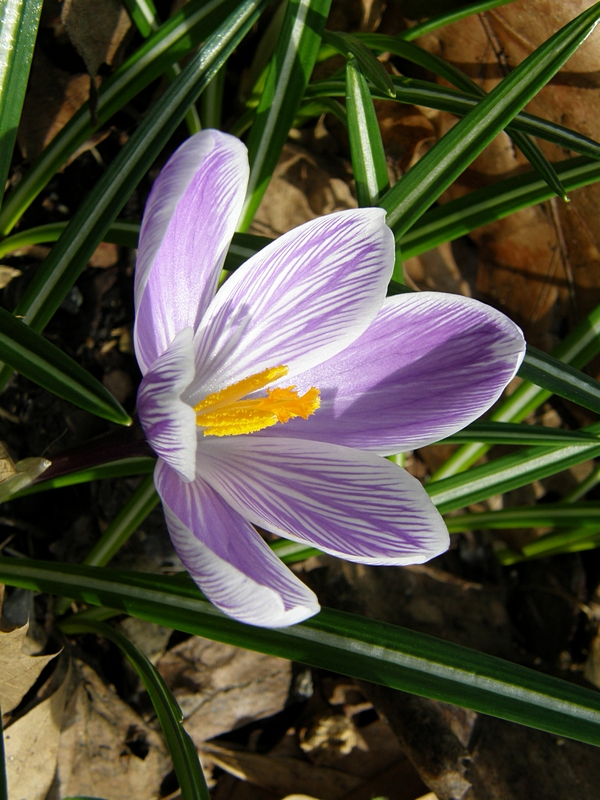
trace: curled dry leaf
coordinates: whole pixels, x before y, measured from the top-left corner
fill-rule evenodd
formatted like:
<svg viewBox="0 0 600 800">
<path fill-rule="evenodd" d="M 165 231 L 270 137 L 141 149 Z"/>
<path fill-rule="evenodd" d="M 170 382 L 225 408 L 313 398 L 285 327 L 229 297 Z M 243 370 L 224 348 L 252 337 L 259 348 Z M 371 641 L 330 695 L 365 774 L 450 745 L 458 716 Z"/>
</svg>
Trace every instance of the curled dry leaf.
<svg viewBox="0 0 600 800">
<path fill-rule="evenodd" d="M 32 65 L 29 87 L 25 100 L 18 131 L 18 143 L 24 157 L 30 160 L 35 159 L 89 97 L 90 79 L 86 74 L 73 75 L 56 67 L 39 48 L 35 54 Z M 103 132 L 95 138 L 90 140 L 78 150 L 78 154 L 99 142 L 107 133 Z"/>
<path fill-rule="evenodd" d="M 286 757 L 273 757 L 254 753 L 239 751 L 208 743 L 202 746 L 202 752 L 221 768 L 238 778 L 248 781 L 278 795 L 287 795 L 294 791 L 307 794 L 325 800 L 336 800 L 343 797 L 359 785 L 363 781 L 359 777 L 326 767 L 320 766 L 298 759 Z"/>
<path fill-rule="evenodd" d="M 9 266 L 0 264 L 0 290 L 6 287 L 10 281 L 22 274 L 21 270 L 19 270 Z"/>
<path fill-rule="evenodd" d="M 28 624 L 9 631 L 0 631 L 0 705 L 3 713 L 8 713 L 14 709 L 33 685 L 44 668 L 57 654 L 41 656 L 31 656 L 23 653 L 23 646 L 28 628 Z"/>
<path fill-rule="evenodd" d="M 130 18 L 123 4 L 116 0 L 65 0 L 62 8 L 61 19 L 73 44 L 83 59 L 90 75 L 95 78 L 102 63 L 112 65 L 119 48 L 132 25 Z"/>
<path fill-rule="evenodd" d="M 270 716 L 282 710 L 287 700 L 291 679 L 291 665 L 288 661 L 197 637 L 192 637 L 169 650 L 157 663 L 157 667 L 171 688 L 183 712 L 187 731 L 197 745 L 206 740 L 263 717 Z"/>
<path fill-rule="evenodd" d="M 326 168 L 310 153 L 302 147 L 288 143 L 284 148 L 275 171 L 254 219 L 250 232 L 275 237 L 317 216 L 344 209 L 356 207 L 356 202 L 351 193 L 341 162 L 336 165 L 335 159 L 329 159 Z"/>
<path fill-rule="evenodd" d="M 29 800 L 44 800 L 53 781 L 57 760 L 63 716 L 70 676 L 70 669 L 67 673 L 56 691 L 17 720 L 5 730 L 6 766 L 9 796 L 15 800 L 22 798 Z"/>
<path fill-rule="evenodd" d="M 65 714 L 64 728 L 60 740 L 56 784 L 58 797 L 85 796 L 100 796 L 116 800 L 159 800 L 161 783 L 171 768 L 170 760 L 161 736 L 116 695 L 114 689 L 106 686 L 92 669 L 81 662 L 74 662 L 74 686 L 70 692 Z"/>
</svg>

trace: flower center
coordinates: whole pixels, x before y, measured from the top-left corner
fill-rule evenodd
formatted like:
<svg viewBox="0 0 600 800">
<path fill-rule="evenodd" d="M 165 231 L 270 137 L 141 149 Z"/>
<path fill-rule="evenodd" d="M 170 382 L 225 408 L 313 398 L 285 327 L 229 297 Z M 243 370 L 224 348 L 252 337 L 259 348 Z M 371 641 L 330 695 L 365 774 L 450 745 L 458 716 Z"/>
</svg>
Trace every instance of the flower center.
<svg viewBox="0 0 600 800">
<path fill-rule="evenodd" d="M 196 414 L 196 424 L 204 429 L 202 435 L 223 436 L 245 434 L 256 432 L 280 422 L 284 423 L 295 417 L 306 419 L 320 406 L 319 390 L 313 386 L 301 397 L 294 386 L 267 389 L 267 396 L 254 399 L 242 399 L 252 393 L 285 376 L 289 369 L 283 365 L 275 367 L 266 369 L 209 395 L 193 407 Z"/>
</svg>

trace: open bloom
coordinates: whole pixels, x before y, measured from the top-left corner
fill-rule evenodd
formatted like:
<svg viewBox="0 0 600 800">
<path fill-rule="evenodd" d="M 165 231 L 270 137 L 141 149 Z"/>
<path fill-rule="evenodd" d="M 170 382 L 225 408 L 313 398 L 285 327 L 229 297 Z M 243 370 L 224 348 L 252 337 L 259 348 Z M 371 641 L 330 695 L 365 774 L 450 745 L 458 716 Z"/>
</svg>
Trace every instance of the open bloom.
<svg viewBox="0 0 600 800">
<path fill-rule="evenodd" d="M 271 551 L 253 525 L 346 559 L 367 564 L 403 565 L 426 561 L 448 548 L 448 534 L 442 519 L 418 481 L 383 456 L 423 446 L 460 429 L 489 408 L 518 369 L 525 348 L 521 331 L 501 313 L 468 298 L 432 292 L 384 298 L 394 262 L 394 241 L 381 209 L 350 210 L 315 219 L 280 237 L 249 260 L 215 293 L 221 267 L 243 205 L 248 175 L 246 148 L 234 137 L 215 131 L 202 131 L 179 148 L 155 182 L 143 219 L 135 278 L 135 349 L 143 377 L 138 396 L 138 413 L 147 438 L 158 456 L 155 480 L 175 549 L 192 577 L 215 605 L 238 620 L 267 627 L 297 623 L 319 611 L 316 597 Z"/>
</svg>

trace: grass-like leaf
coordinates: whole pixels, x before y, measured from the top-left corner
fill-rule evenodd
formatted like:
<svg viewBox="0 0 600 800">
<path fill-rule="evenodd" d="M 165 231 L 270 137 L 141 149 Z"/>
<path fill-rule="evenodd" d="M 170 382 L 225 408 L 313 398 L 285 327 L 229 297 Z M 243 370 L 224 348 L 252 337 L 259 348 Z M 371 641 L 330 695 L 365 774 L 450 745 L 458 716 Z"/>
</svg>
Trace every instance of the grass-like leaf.
<svg viewBox="0 0 600 800">
<path fill-rule="evenodd" d="M 503 493 L 560 472 L 582 462 L 600 456 L 600 438 L 598 445 L 582 446 L 570 446 L 558 448 L 541 447 L 529 447 L 519 452 L 508 455 L 443 479 L 431 480 L 425 489 L 442 514 L 457 510 L 495 495 Z M 596 435 L 600 434 L 600 424 L 595 424 L 582 430 Z M 474 449 L 485 446 L 472 445 Z"/>
<path fill-rule="evenodd" d="M 399 243 L 406 258 L 422 253 L 444 242 L 453 240 L 491 222 L 501 219 L 519 210 L 548 200 L 553 195 L 546 183 L 536 173 L 526 173 L 477 190 L 462 197 L 430 210 L 418 220 L 414 227 L 400 238 Z M 565 189 L 569 191 L 600 181 L 600 162 L 585 158 L 572 158 L 555 165 Z"/>
<path fill-rule="evenodd" d="M 237 0 L 192 0 L 170 19 L 131 56 L 114 74 L 99 87 L 97 109 L 98 126 L 102 124 L 147 86 L 166 71 L 170 65 L 185 57 L 201 42 L 209 37 L 230 14 L 236 14 L 238 7 L 242 15 L 244 6 Z M 96 129 L 91 121 L 89 104 L 85 103 L 52 140 L 36 160 L 28 172 L 7 197 L 4 205 L 0 211 L 0 236 L 6 236 L 41 190 L 77 149 Z"/>
<path fill-rule="evenodd" d="M 481 226 L 505 217 L 519 210 L 548 200 L 553 195 L 546 183 L 535 173 L 531 172 L 501 181 L 429 210 L 415 224 L 399 241 L 404 257 L 408 258 L 423 253 L 444 242 L 453 240 Z M 559 163 L 555 167 L 567 192 L 595 183 L 600 180 L 600 162 L 589 158 L 572 158 Z M 68 223 L 61 222 L 44 225 L 14 234 L 0 242 L 0 257 L 30 244 L 56 241 Z M 265 237 L 236 233 L 228 257 L 227 269 L 233 269 L 270 241 Z M 136 247 L 140 224 L 117 219 L 107 230 L 103 240 L 130 247 Z"/>
<path fill-rule="evenodd" d="M 566 553 L 579 552 L 600 547 L 600 524 L 596 523 L 595 525 L 586 525 L 569 530 L 553 532 L 539 538 L 522 547 L 519 553 L 508 548 L 499 549 L 495 554 L 500 563 L 507 566 L 522 561 Z"/>
<path fill-rule="evenodd" d="M 352 57 L 356 60 L 358 67 L 366 79 L 386 95 L 392 98 L 395 97 L 395 89 L 390 75 L 365 44 L 356 36 L 343 32 L 323 31 L 322 41 L 331 46 L 346 58 Z"/>
<path fill-rule="evenodd" d="M 386 159 L 376 114 L 366 80 L 356 59 L 352 57 L 346 61 L 346 104 L 351 157 L 355 182 L 357 200 L 360 207 L 374 206 L 389 187 Z"/>
<path fill-rule="evenodd" d="M 581 503 L 563 503 L 543 504 L 531 506 L 517 506 L 495 511 L 489 511 L 456 515 L 446 518 L 448 529 L 452 533 L 481 529 L 504 529 L 534 527 L 572 527 L 576 525 L 586 525 L 600 527 L 600 502 L 583 502 Z"/>
<path fill-rule="evenodd" d="M 124 0 L 124 3 L 129 13 L 132 20 L 143 37 L 146 38 L 160 29 L 160 21 L 155 7 L 152 0 Z M 186 113 L 185 119 L 190 135 L 199 132 L 201 128 L 200 122 L 197 110 L 193 103 Z M 180 74 L 181 68 L 176 62 L 165 68 L 165 75 L 168 80 L 172 81 Z"/>
<path fill-rule="evenodd" d="M 361 42 L 379 52 L 389 52 L 413 62 L 444 79 L 461 91 L 457 91 L 425 81 L 412 79 L 400 76 L 392 78 L 397 98 L 402 101 L 428 106 L 432 102 L 435 109 L 449 111 L 463 117 L 486 93 L 479 85 L 454 65 L 438 56 L 404 40 L 376 33 L 370 34 L 357 34 Z M 521 146 L 523 140 L 514 135 L 522 132 L 535 136 L 539 136 L 576 152 L 600 158 L 600 145 L 589 138 L 561 126 L 525 112 L 520 112 L 506 128 L 517 145 Z M 535 157 L 544 159 L 544 168 L 548 170 L 548 162 L 536 146 L 537 153 Z"/>
<path fill-rule="evenodd" d="M 142 653 L 119 631 L 103 622 L 89 619 L 79 619 L 76 615 L 60 623 L 61 630 L 68 635 L 87 633 L 94 633 L 107 639 L 116 645 L 126 657 L 137 673 L 147 691 L 168 747 L 179 784 L 182 800 L 210 800 L 209 792 L 200 764 L 195 746 L 182 725 L 183 715 L 172 693 L 158 671 L 143 653 Z"/>
<path fill-rule="evenodd" d="M 380 46 L 385 51 L 405 57 L 449 81 L 454 85 L 465 90 L 479 98 L 486 96 L 486 92 L 475 82 L 447 61 L 406 41 L 397 38 L 384 36 L 380 39 L 378 34 L 363 34 L 360 40 L 367 44 L 374 44 L 378 50 Z M 511 133 L 514 142 L 555 193 L 563 199 L 567 199 L 564 189 L 552 165 L 547 159 L 536 143 L 521 131 L 513 129 Z"/>
<path fill-rule="evenodd" d="M 296 563 L 305 560 L 311 556 L 322 555 L 322 552 L 315 548 L 298 542 L 293 542 L 290 540 L 280 539 L 270 543 L 271 548 L 284 563 Z"/>
<path fill-rule="evenodd" d="M 123 3 L 127 10 L 133 22 L 142 36 L 146 38 L 158 29 L 156 8 L 151 0 L 123 0 Z"/>
<path fill-rule="evenodd" d="M 411 41 L 445 26 L 452 24 L 474 14 L 478 14 L 509 3 L 514 0 L 480 0 L 480 1 L 469 5 L 463 6 L 458 9 L 454 8 L 417 25 L 399 34 L 399 37 L 407 41 Z"/>
<path fill-rule="evenodd" d="M 399 180 L 385 196 L 380 205 L 388 212 L 388 223 L 399 239 L 458 176 L 555 73 L 591 32 L 600 18 L 600 4 L 594 4 L 539 47 L 481 101 L 474 110 L 461 120 Z"/>
<path fill-rule="evenodd" d="M 476 421 L 460 431 L 439 442 L 439 444 L 448 444 L 477 442 L 490 445 L 501 444 L 525 446 L 530 445 L 559 446 L 573 444 L 585 445 L 594 444 L 597 437 L 589 433 L 580 430 L 572 431 L 547 427 L 547 426 L 488 421 Z"/>
<path fill-rule="evenodd" d="M 131 425 L 131 418 L 105 387 L 87 371 L 59 349 L 5 310 L 0 308 L 0 358 L 13 369 L 57 395 L 92 413 L 109 420 L 124 425 Z"/>
<path fill-rule="evenodd" d="M 481 102 L 479 96 L 469 91 L 460 91 L 418 79 L 399 77 L 392 78 L 396 92 L 395 100 L 402 103 L 419 105 L 453 113 L 459 116 L 465 116 Z M 526 112 L 519 112 L 505 130 L 510 134 L 520 131 L 556 144 L 565 149 L 600 160 L 600 144 L 592 139 L 570 129 Z M 344 81 L 339 78 L 315 81 L 308 86 L 305 93 L 306 99 L 343 96 L 345 89 Z M 371 93 L 374 98 L 388 100 L 383 92 L 371 86 Z M 564 179 L 558 171 L 563 161 L 552 165 L 562 184 Z"/>
<path fill-rule="evenodd" d="M 17 493 L 13 497 L 22 497 L 41 492 L 98 480 L 145 475 L 153 473 L 156 462 L 156 458 L 148 457 L 132 457 L 112 462 L 49 479 L 35 484 Z"/>
<path fill-rule="evenodd" d="M 519 372 L 519 376 L 547 390 L 582 406 L 596 413 L 600 413 L 600 383 L 573 367 L 563 363 L 528 344 L 524 360 Z"/>
<path fill-rule="evenodd" d="M 237 10 L 207 40 L 177 79 L 169 86 L 86 198 L 23 295 L 15 311 L 34 330 L 41 330 L 52 316 L 73 284 L 142 176 L 162 149 L 183 118 L 187 110 L 248 31 L 266 4 L 268 0 L 244 0 Z M 5 367 L 0 373 L 0 386 L 10 377 L 10 370 Z"/>
<path fill-rule="evenodd" d="M 137 529 L 159 502 L 159 497 L 154 488 L 153 475 L 148 475 L 143 480 L 116 517 L 106 529 L 97 543 L 83 560 L 83 564 L 102 566 L 108 564 L 113 557 Z"/>
<path fill-rule="evenodd" d="M 317 56 L 322 34 L 329 10 L 331 0 L 289 0 L 282 28 L 267 74 L 265 87 L 261 94 L 247 144 L 250 164 L 250 174 L 246 200 L 239 227 L 243 231 L 249 226 L 270 179 L 300 104 Z"/>
<path fill-rule="evenodd" d="M 4 0 L 0 6 L 0 204 L 1 204 L 11 160 L 31 65 L 41 9 L 42 0 Z"/>
<path fill-rule="evenodd" d="M 0 580 L 9 585 L 71 596 L 89 604 L 107 606 L 169 627 L 270 654 L 443 701 L 463 705 L 474 710 L 594 744 L 600 744 L 600 695 L 572 684 L 461 646 L 379 621 L 328 609 L 302 624 L 279 630 L 263 629 L 245 625 L 227 617 L 205 601 L 191 581 L 147 574 L 2 557 L 0 561 Z"/>
<path fill-rule="evenodd" d="M 0 242 L 0 258 L 32 244 L 49 243 L 57 241 L 67 227 L 68 222 L 58 222 L 43 225 L 28 229 L 12 235 Z M 234 269 L 272 241 L 267 237 L 251 234 L 235 233 L 226 258 L 224 268 L 228 270 Z M 140 223 L 123 220 L 114 220 L 107 229 L 103 237 L 103 241 L 131 248 L 137 248 L 140 227 Z"/>
</svg>

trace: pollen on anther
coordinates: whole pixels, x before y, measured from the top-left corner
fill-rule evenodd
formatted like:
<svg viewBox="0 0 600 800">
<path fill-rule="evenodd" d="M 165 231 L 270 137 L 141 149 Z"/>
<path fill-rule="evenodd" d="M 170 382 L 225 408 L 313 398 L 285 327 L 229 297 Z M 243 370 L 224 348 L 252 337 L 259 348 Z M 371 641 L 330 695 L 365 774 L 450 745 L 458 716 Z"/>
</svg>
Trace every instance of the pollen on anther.
<svg viewBox="0 0 600 800">
<path fill-rule="evenodd" d="M 288 371 L 286 366 L 278 366 L 258 373 L 208 396 L 194 407 L 197 425 L 203 428 L 203 436 L 224 436 L 248 434 L 262 430 L 278 423 L 285 423 L 294 418 L 299 417 L 305 420 L 318 409 L 320 402 L 320 393 L 316 387 L 312 387 L 302 395 L 297 394 L 296 386 L 268 388 L 266 396 L 246 399 L 248 395 L 266 387 L 270 383 L 283 377 Z"/>
</svg>

